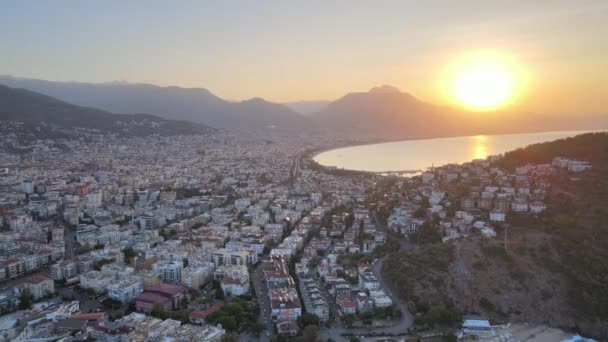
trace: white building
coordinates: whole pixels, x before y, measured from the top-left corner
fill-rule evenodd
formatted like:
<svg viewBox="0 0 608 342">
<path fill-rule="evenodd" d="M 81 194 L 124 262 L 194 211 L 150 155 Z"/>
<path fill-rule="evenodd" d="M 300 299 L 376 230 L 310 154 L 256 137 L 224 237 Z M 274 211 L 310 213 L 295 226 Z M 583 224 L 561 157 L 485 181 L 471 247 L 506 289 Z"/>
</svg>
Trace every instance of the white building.
<svg viewBox="0 0 608 342">
<path fill-rule="evenodd" d="M 198 289 L 212 276 L 215 269 L 214 265 L 211 262 L 206 265 L 191 265 L 187 267 L 182 270 L 182 282 L 181 280 L 182 285 L 192 289 Z"/>
<path fill-rule="evenodd" d="M 115 281 L 114 277 L 103 274 L 102 272 L 93 270 L 79 275 L 80 285 L 83 288 L 92 290 L 96 293 L 102 293 L 106 291 L 108 286 Z"/>
<path fill-rule="evenodd" d="M 77 274 L 77 265 L 73 262 L 66 261 L 62 261 L 62 262 L 51 265 L 50 271 L 52 279 L 56 280 L 69 279 L 75 277 Z"/>
<path fill-rule="evenodd" d="M 378 281 L 372 272 L 368 270 L 364 271 L 359 273 L 359 286 L 361 290 L 366 290 L 374 291 L 380 289 L 380 285 Z"/>
<path fill-rule="evenodd" d="M 528 210 L 528 201 L 524 199 L 515 199 L 511 204 L 511 209 L 515 212 L 527 212 Z"/>
<path fill-rule="evenodd" d="M 503 222 L 506 220 L 506 216 L 505 212 L 495 210 L 497 211 L 494 211 L 490 212 L 489 219 L 490 217 L 490 221 L 495 222 Z"/>
<path fill-rule="evenodd" d="M 122 303 L 127 303 L 132 301 L 136 297 L 143 292 L 143 283 L 140 278 L 134 277 L 127 277 L 121 279 L 117 282 L 111 284 L 108 288 L 108 296 L 113 299 Z"/>
<path fill-rule="evenodd" d="M 383 290 L 380 289 L 375 291 L 370 291 L 370 298 L 374 304 L 375 307 L 387 307 L 392 305 L 392 301 L 386 294 Z"/>
<path fill-rule="evenodd" d="M 181 283 L 182 277 L 182 273 L 183 263 L 176 261 L 171 261 L 169 262 L 157 263 L 152 266 L 152 271 L 160 275 L 164 283 L 177 285 Z"/>
<path fill-rule="evenodd" d="M 538 214 L 543 212 L 544 210 L 545 212 L 546 207 L 544 203 L 540 202 L 537 201 L 530 204 L 529 208 L 531 213 Z"/>
</svg>

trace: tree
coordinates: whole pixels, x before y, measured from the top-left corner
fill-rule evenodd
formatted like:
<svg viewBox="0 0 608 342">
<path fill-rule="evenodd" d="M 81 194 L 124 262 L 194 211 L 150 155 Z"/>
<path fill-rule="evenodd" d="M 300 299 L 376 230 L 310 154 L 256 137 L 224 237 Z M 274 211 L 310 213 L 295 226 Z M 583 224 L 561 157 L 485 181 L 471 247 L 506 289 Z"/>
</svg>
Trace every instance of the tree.
<svg viewBox="0 0 608 342">
<path fill-rule="evenodd" d="M 99 271 L 104 265 L 114 263 L 115 261 L 115 259 L 114 258 L 110 258 L 108 259 L 103 259 L 99 261 L 95 264 L 94 269 Z"/>
<path fill-rule="evenodd" d="M 417 315 L 416 314 L 418 311 L 416 304 L 414 301 L 409 301 L 407 304 L 408 311 L 413 315 Z"/>
<path fill-rule="evenodd" d="M 310 325 L 319 325 L 319 319 L 316 315 L 309 313 L 303 313 L 299 318 L 299 322 L 300 320 L 301 327 L 306 327 Z"/>
<path fill-rule="evenodd" d="M 240 316 L 243 312 L 244 311 L 242 306 L 236 303 L 231 303 L 223 306 L 222 309 L 224 311 L 231 316 Z"/>
<path fill-rule="evenodd" d="M 220 287 L 215 290 L 215 295 L 216 299 L 220 300 L 224 300 L 225 299 L 225 295 L 224 292 L 221 287 Z"/>
<path fill-rule="evenodd" d="M 289 340 L 289 338 L 284 334 L 279 334 L 271 337 L 270 341 L 273 342 L 288 342 Z"/>
<path fill-rule="evenodd" d="M 428 222 L 425 222 L 419 227 L 417 232 L 413 233 L 414 237 L 413 241 L 415 241 L 420 244 L 427 244 L 438 243 L 442 242 L 442 238 L 441 233 Z"/>
<path fill-rule="evenodd" d="M 448 334 L 448 335 L 444 337 L 444 341 L 449 342 L 457 342 L 458 340 L 457 336 L 455 334 L 451 333 Z"/>
<path fill-rule="evenodd" d="M 314 325 L 309 325 L 304 328 L 303 333 L 303 338 L 305 342 L 315 342 L 318 340 L 319 336 L 319 330 L 318 326 Z"/>
<path fill-rule="evenodd" d="M 353 322 L 354 324 L 355 319 L 354 315 L 348 314 L 344 315 L 343 315 L 341 319 L 344 324 L 348 327 L 352 326 Z"/>
<path fill-rule="evenodd" d="M 414 211 L 414 217 L 418 218 L 422 218 L 426 217 L 426 209 L 422 207 L 420 207 Z"/>
<path fill-rule="evenodd" d="M 184 296 L 181 300 L 180 307 L 183 308 L 187 308 L 189 303 L 188 297 L 186 296 Z"/>
<path fill-rule="evenodd" d="M 239 335 L 235 333 L 230 333 L 226 334 L 222 337 L 221 342 L 238 342 L 239 340 Z"/>
<path fill-rule="evenodd" d="M 258 336 L 266 329 L 265 325 L 259 322 L 254 322 L 250 327 L 251 332 L 257 336 Z"/>
<path fill-rule="evenodd" d="M 21 293 L 20 296 L 19 310 L 26 310 L 31 308 L 31 296 L 29 290 L 26 288 L 24 288 Z"/>
<path fill-rule="evenodd" d="M 159 303 L 154 303 L 153 308 L 151 312 L 151 315 L 158 318 L 164 319 L 164 318 L 166 315 L 165 308 Z"/>
<path fill-rule="evenodd" d="M 136 256 L 135 253 L 131 247 L 126 247 L 128 248 L 123 249 L 122 253 L 123 251 L 124 260 L 128 263 L 130 262 L 132 258 Z"/>
<path fill-rule="evenodd" d="M 427 197 L 423 197 L 421 201 L 421 206 L 424 208 L 430 208 L 431 206 L 428 198 Z"/>
<path fill-rule="evenodd" d="M 165 229 L 166 228 L 161 228 L 159 232 L 159 235 L 165 240 L 167 240 L 169 235 Z"/>
<path fill-rule="evenodd" d="M 237 326 L 237 322 L 236 321 L 233 317 L 227 316 L 222 316 L 216 321 L 222 325 L 222 327 L 228 331 L 232 331 L 236 330 Z"/>
</svg>

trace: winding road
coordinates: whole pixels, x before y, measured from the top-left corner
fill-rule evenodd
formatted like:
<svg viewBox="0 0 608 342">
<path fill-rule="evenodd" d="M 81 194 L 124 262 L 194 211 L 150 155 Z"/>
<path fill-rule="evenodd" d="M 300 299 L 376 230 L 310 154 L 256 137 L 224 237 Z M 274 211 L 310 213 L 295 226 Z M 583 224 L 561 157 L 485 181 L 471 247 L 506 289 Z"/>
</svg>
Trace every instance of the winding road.
<svg viewBox="0 0 608 342">
<path fill-rule="evenodd" d="M 388 285 L 382 276 L 382 268 L 384 262 L 388 255 L 377 260 L 372 266 L 372 270 L 379 282 L 381 287 L 399 308 L 402 314 L 401 319 L 392 326 L 378 327 L 354 328 L 335 327 L 329 328 L 322 328 L 320 331 L 320 336 L 322 340 L 326 340 L 330 338 L 336 341 L 343 341 L 348 340 L 342 335 L 370 336 L 379 337 L 385 335 L 391 336 L 407 334 L 408 330 L 413 324 L 413 317 L 407 309 L 407 305 L 398 299 L 393 290 Z"/>
</svg>

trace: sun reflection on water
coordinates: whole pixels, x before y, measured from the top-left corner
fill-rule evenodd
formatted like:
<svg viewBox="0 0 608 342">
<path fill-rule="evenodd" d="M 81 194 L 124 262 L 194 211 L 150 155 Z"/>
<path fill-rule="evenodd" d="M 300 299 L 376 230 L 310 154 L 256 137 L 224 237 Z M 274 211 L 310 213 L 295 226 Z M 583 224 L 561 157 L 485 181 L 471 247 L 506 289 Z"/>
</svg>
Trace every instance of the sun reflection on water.
<svg viewBox="0 0 608 342">
<path fill-rule="evenodd" d="M 487 137 L 483 135 L 473 136 L 473 142 L 472 147 L 470 152 L 471 156 L 471 159 L 485 159 L 488 155 L 488 150 Z"/>
</svg>

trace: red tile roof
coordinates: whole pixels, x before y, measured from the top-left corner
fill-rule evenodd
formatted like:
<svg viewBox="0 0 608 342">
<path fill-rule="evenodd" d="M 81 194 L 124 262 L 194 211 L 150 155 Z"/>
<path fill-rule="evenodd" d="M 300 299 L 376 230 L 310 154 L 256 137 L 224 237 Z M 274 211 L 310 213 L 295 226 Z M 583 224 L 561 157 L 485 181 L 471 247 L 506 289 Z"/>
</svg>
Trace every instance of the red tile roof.
<svg viewBox="0 0 608 342">
<path fill-rule="evenodd" d="M 191 317 L 196 318 L 204 319 L 205 318 L 209 315 L 213 313 L 218 311 L 224 304 L 225 303 L 221 301 L 215 303 L 206 309 L 201 311 L 194 311 L 191 313 Z"/>
<path fill-rule="evenodd" d="M 165 294 L 170 296 L 174 296 L 178 294 L 183 294 L 187 293 L 187 289 L 183 286 L 167 284 L 163 283 L 159 283 L 149 287 L 146 292 L 155 292 Z"/>
<path fill-rule="evenodd" d="M 43 275 L 38 274 L 34 274 L 24 278 L 23 283 L 30 283 L 37 284 L 41 283 L 45 281 L 51 280 L 50 278 Z"/>
<path fill-rule="evenodd" d="M 170 299 L 160 294 L 151 292 L 145 292 L 136 297 L 135 300 L 137 302 L 141 302 L 153 304 L 158 303 L 162 304 L 166 304 L 171 303 Z"/>
</svg>

